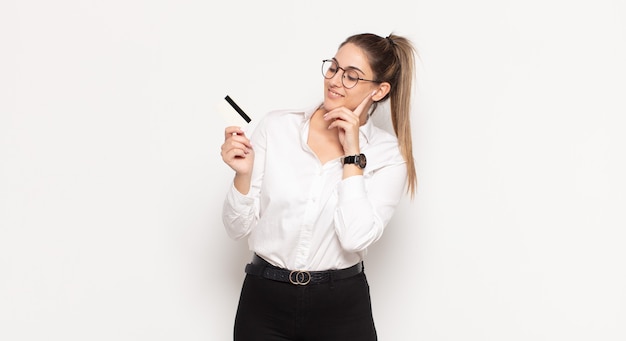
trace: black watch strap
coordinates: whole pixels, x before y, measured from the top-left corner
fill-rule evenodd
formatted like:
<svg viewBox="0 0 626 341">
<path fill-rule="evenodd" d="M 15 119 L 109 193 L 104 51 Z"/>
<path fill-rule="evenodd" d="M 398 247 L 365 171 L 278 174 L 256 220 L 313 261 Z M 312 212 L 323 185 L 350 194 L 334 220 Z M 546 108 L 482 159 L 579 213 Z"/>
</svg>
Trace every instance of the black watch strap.
<svg viewBox="0 0 626 341">
<path fill-rule="evenodd" d="M 354 164 L 358 166 L 358 167 L 362 169 L 366 167 L 367 162 L 366 158 L 364 154 L 357 154 L 359 155 L 355 155 L 345 156 L 343 159 L 343 164 Z"/>
</svg>

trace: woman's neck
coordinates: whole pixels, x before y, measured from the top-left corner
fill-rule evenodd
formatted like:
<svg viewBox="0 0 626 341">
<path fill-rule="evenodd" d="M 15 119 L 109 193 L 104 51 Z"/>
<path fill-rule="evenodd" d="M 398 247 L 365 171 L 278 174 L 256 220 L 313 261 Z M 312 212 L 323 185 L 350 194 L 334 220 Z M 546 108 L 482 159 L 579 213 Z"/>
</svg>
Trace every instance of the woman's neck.
<svg viewBox="0 0 626 341">
<path fill-rule="evenodd" d="M 339 140 L 337 129 L 327 129 L 331 122 L 324 120 L 323 116 L 326 112 L 323 108 L 319 108 L 310 118 L 310 125 L 307 143 L 314 153 L 315 153 L 322 164 L 339 157 L 343 155 L 343 148 Z"/>
</svg>

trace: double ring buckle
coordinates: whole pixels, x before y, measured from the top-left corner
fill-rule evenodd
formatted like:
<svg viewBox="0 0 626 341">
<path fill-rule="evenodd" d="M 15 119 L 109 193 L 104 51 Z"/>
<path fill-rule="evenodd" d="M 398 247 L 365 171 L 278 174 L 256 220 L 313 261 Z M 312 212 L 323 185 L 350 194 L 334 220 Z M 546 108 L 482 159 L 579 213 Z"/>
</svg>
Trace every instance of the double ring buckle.
<svg viewBox="0 0 626 341">
<path fill-rule="evenodd" d="M 311 276 L 309 272 L 307 271 L 301 271 L 295 270 L 290 272 L 289 277 L 290 282 L 295 285 L 305 285 L 309 284 L 311 280 Z"/>
</svg>

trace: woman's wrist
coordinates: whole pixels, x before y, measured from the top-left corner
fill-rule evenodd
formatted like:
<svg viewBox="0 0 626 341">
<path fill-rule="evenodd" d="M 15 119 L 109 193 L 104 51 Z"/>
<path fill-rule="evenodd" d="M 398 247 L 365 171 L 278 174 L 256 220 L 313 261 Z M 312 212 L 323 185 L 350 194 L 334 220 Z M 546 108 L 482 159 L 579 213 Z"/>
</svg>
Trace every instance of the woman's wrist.
<svg viewBox="0 0 626 341">
<path fill-rule="evenodd" d="M 233 183 L 235 188 L 242 194 L 245 195 L 249 192 L 251 184 L 251 174 L 244 174 L 236 173 Z"/>
<path fill-rule="evenodd" d="M 362 176 L 363 174 L 363 169 L 361 169 L 358 165 L 354 164 L 344 164 L 343 167 L 343 177 L 341 178 L 345 179 L 352 176 Z"/>
</svg>

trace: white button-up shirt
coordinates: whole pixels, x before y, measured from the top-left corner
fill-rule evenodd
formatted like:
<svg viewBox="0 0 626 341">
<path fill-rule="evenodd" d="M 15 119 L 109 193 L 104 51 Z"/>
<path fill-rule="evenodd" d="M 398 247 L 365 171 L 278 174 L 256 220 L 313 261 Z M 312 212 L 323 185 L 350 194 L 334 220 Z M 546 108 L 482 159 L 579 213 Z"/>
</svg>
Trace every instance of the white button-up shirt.
<svg viewBox="0 0 626 341">
<path fill-rule="evenodd" d="M 380 238 L 405 190 L 407 170 L 395 136 L 373 125 L 370 120 L 360 127 L 360 149 L 367 159 L 367 165 L 362 176 L 354 176 L 343 179 L 342 157 L 322 164 L 307 143 L 311 117 L 319 105 L 304 111 L 272 111 L 260 119 L 250 138 L 255 155 L 251 187 L 248 195 L 243 195 L 232 186 L 227 194 L 223 208 L 223 221 L 229 236 L 235 240 L 248 237 L 249 248 L 272 264 L 286 269 L 315 271 L 347 268 L 363 260 L 368 247 Z"/>
</svg>

